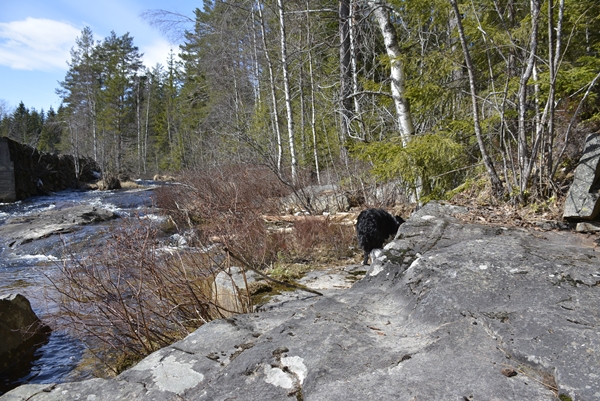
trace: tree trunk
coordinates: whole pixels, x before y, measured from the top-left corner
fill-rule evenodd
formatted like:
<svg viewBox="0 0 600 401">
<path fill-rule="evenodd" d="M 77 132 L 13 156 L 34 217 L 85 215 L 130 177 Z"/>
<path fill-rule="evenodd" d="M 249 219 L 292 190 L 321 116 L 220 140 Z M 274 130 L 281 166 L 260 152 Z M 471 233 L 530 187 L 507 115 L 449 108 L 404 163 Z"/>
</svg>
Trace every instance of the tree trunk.
<svg viewBox="0 0 600 401">
<path fill-rule="evenodd" d="M 414 127 L 408 101 L 406 97 L 404 69 L 401 59 L 401 53 L 398 44 L 396 33 L 394 27 L 390 21 L 388 7 L 382 0 L 369 0 L 368 2 L 378 22 L 384 41 L 387 54 L 390 60 L 391 72 L 390 70 L 391 84 L 391 90 L 396 110 L 398 124 L 403 144 L 405 147 L 414 133 Z"/>
<path fill-rule="evenodd" d="M 540 0 L 531 0 L 532 31 L 530 36 L 529 53 L 526 65 L 520 77 L 518 93 L 518 141 L 519 167 L 521 171 L 520 186 L 520 192 L 523 193 L 527 190 L 528 181 L 532 170 L 532 165 L 530 160 L 535 158 L 534 152 L 536 149 L 532 147 L 532 153 L 530 156 L 527 144 L 526 125 L 527 99 L 527 87 L 534 70 L 536 62 L 538 38 L 538 31 L 540 11 Z"/>
<path fill-rule="evenodd" d="M 254 11 L 251 12 L 252 24 L 252 34 L 253 56 L 253 62 L 255 85 L 254 83 L 255 103 L 256 109 L 260 107 L 262 102 L 261 96 L 260 75 L 260 68 L 258 56 L 258 47 L 256 27 L 255 16 Z"/>
<path fill-rule="evenodd" d="M 498 176 L 492 160 L 486 150 L 484 143 L 479 119 L 479 115 L 477 101 L 477 94 L 475 82 L 475 69 L 471 59 L 468 44 L 465 35 L 460 14 L 456 0 L 450 0 L 456 16 L 456 24 L 459 34 L 461 44 L 463 51 L 469 79 L 469 84 L 472 102 L 472 108 L 474 124 L 474 128 L 478 144 L 488 175 L 489 175 L 493 191 L 496 196 L 501 196 L 504 192 L 502 182 Z"/>
<path fill-rule="evenodd" d="M 282 167 L 283 147 L 279 121 L 279 113 L 276 93 L 275 78 L 274 79 L 273 65 L 268 50 L 266 40 L 266 31 L 263 13 L 262 10 L 263 4 L 258 0 L 257 5 L 261 28 L 261 33 L 264 51 L 269 73 L 269 80 L 272 104 L 272 114 L 273 128 L 276 134 L 277 148 L 277 169 L 278 173 L 281 173 Z"/>
<path fill-rule="evenodd" d="M 549 20 L 548 24 L 549 40 L 549 65 L 550 85 L 548 98 L 548 102 L 550 106 L 549 113 L 548 127 L 547 156 L 546 166 L 548 174 L 548 178 L 551 178 L 553 163 L 554 131 L 554 121 L 556 80 L 562 49 L 562 28 L 564 16 L 564 0 L 559 0 L 559 10 L 557 23 L 555 28 L 553 21 L 553 2 L 550 0 L 549 6 Z M 553 50 L 554 40 L 555 42 L 555 49 Z"/>
<path fill-rule="evenodd" d="M 357 35 L 356 12 L 357 6 L 355 0 L 350 0 L 349 32 L 350 40 L 350 59 L 352 82 L 352 91 L 354 104 L 353 117 L 354 119 L 358 118 L 360 122 L 361 132 L 359 136 L 364 141 L 366 137 L 366 131 L 362 117 L 362 112 L 359 97 L 355 95 L 359 92 L 358 73 L 357 48 Z"/>
<path fill-rule="evenodd" d="M 152 82 L 148 86 L 148 92 L 145 117 L 145 125 L 143 153 L 143 172 L 146 173 L 147 171 L 147 152 L 148 148 L 149 126 L 149 116 L 150 112 L 151 94 L 151 88 Z"/>
<path fill-rule="evenodd" d="M 308 53 L 309 71 L 311 94 L 310 93 L 311 101 L 311 117 L 310 122 L 313 144 L 313 154 L 315 170 L 318 184 L 321 185 L 320 169 L 319 164 L 318 148 L 317 144 L 316 121 L 315 89 L 315 85 L 313 69 L 312 51 L 309 46 Z M 308 21 L 307 24 L 308 37 L 310 43 L 311 33 L 310 18 L 308 15 L 309 6 L 309 2 L 307 0 L 306 4 Z"/>
<path fill-rule="evenodd" d="M 292 182 L 296 184 L 297 172 L 297 163 L 295 147 L 295 139 L 293 119 L 293 111 L 291 101 L 290 81 L 288 68 L 286 36 L 284 13 L 283 0 L 277 0 L 280 24 L 282 70 L 283 74 L 285 99 L 287 115 L 287 123 L 291 164 L 291 174 Z"/>
<path fill-rule="evenodd" d="M 353 114 L 352 109 L 352 101 L 351 96 L 352 88 L 351 51 L 350 22 L 350 0 L 340 0 L 339 5 L 339 23 L 340 45 L 340 71 L 341 91 L 340 96 L 341 116 L 342 138 L 342 144 L 350 135 L 350 123 Z"/>
</svg>

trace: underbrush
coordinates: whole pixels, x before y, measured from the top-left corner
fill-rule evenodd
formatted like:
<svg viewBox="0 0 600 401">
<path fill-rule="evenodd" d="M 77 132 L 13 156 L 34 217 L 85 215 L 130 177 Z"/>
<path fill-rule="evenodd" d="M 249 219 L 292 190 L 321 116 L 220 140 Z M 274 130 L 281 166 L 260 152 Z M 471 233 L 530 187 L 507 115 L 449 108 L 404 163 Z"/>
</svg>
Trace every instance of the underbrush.
<svg viewBox="0 0 600 401">
<path fill-rule="evenodd" d="M 230 295 L 235 301 L 224 302 L 214 285 L 215 273 L 226 271 L 231 267 L 230 260 L 213 253 L 190 249 L 185 252 L 176 252 L 157 241 L 160 234 L 156 226 L 145 220 L 135 219 L 115 230 L 103 246 L 92 250 L 84 255 L 71 255 L 66 258 L 58 274 L 49 278 L 60 297 L 55 300 L 60 309 L 57 320 L 58 326 L 66 329 L 83 341 L 99 361 L 105 365 L 109 373 L 118 373 L 152 352 L 181 339 L 206 322 L 232 314 L 252 310 L 249 294 L 238 292 Z"/>
<path fill-rule="evenodd" d="M 230 166 L 184 174 L 178 184 L 159 188 L 156 193 L 157 205 L 173 218 L 179 231 L 190 229 L 195 231 L 197 242 L 204 245 L 217 243 L 248 268 L 266 270 L 274 264 L 324 262 L 350 257 L 353 253 L 354 229 L 352 225 L 341 225 L 324 216 L 299 216 L 292 221 L 266 222 L 265 216 L 280 215 L 280 199 L 290 194 L 291 190 L 277 179 L 270 170 L 249 166 Z"/>
<path fill-rule="evenodd" d="M 288 252 L 284 254 L 284 258 L 288 261 L 294 262 L 303 261 L 322 263 L 328 263 L 352 257 L 356 250 L 354 246 L 355 236 L 354 226 L 351 224 L 341 224 L 334 222 L 327 216 L 303 216 L 293 222 L 293 227 L 290 234 L 286 238 L 285 248 Z"/>
<path fill-rule="evenodd" d="M 498 199 L 493 196 L 491 186 L 487 177 L 481 176 L 476 179 L 470 180 L 455 190 L 449 198 L 450 203 L 467 207 L 469 212 L 457 216 L 464 221 L 497 225 L 523 227 L 535 227 L 545 222 L 562 222 L 562 218 L 568 185 L 564 183 L 554 196 L 548 197 L 540 193 L 530 194 L 525 203 L 520 203 L 512 199 Z"/>
<path fill-rule="evenodd" d="M 59 295 L 59 322 L 87 344 L 91 352 L 114 373 L 118 373 L 145 356 L 184 337 L 203 324 L 214 319 L 253 310 L 251 290 L 239 290 L 230 271 L 236 267 L 245 282 L 247 270 L 269 275 L 281 281 L 293 281 L 308 271 L 357 256 L 353 221 L 342 224 L 324 216 L 295 216 L 289 221 L 267 221 L 266 216 L 279 216 L 279 200 L 291 191 L 268 171 L 255 167 L 231 166 L 183 174 L 179 180 L 156 190 L 156 202 L 169 223 L 160 225 L 148 219 L 129 219 L 112 232 L 105 244 L 82 255 L 67 255 L 58 275 L 50 278 Z M 168 239 L 165 229 L 185 236 L 186 247 L 167 247 Z M 219 273 L 219 281 L 229 281 L 230 293 L 225 294 L 214 284 Z"/>
</svg>

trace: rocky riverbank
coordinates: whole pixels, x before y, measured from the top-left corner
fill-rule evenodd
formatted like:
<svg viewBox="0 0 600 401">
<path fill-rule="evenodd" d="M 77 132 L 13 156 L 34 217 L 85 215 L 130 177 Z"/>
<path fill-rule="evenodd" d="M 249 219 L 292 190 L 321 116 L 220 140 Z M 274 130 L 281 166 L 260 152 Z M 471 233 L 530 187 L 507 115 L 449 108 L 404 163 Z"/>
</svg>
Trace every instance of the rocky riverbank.
<svg viewBox="0 0 600 401">
<path fill-rule="evenodd" d="M 301 291 L 262 307 L 262 311 L 207 323 L 184 340 L 160 350 L 116 378 L 50 385 L 24 385 L 4 395 L 0 400 L 65 400 L 88 399 L 145 400 L 236 400 L 355 400 L 375 398 L 386 400 L 552 400 L 592 400 L 600 398 L 600 314 L 597 303 L 600 297 L 600 267 L 594 241 L 574 232 L 545 232 L 467 224 L 452 217 L 463 209 L 430 203 L 402 225 L 398 237 L 378 256 L 363 278 L 350 288 L 322 290 L 323 297 Z"/>
</svg>

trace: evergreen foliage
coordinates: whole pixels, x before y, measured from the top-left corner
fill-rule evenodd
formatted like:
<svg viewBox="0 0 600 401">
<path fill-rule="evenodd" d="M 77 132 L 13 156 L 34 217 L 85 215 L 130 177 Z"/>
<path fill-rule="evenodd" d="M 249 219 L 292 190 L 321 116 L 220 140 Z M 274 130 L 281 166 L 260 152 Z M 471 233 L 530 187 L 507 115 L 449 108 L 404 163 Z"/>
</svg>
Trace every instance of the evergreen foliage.
<svg viewBox="0 0 600 401">
<path fill-rule="evenodd" d="M 445 193 L 451 190 L 461 183 L 464 173 L 461 168 L 466 165 L 466 153 L 463 145 L 444 132 L 415 136 L 405 148 L 397 138 L 366 144 L 357 142 L 353 148 L 353 153 L 359 158 L 373 164 L 373 173 L 382 180 L 386 181 L 400 179 L 414 190 L 423 185 L 421 196 L 424 202 L 433 199 L 443 198 Z"/>
<path fill-rule="evenodd" d="M 212 0 L 194 11 L 194 23 L 163 65 L 143 66 L 132 36 L 113 33 L 98 42 L 88 27 L 83 29 L 72 50 L 68 73 L 57 91 L 64 102 L 58 111 L 31 111 L 23 104 L 0 116 L 0 133 L 44 150 L 69 152 L 93 157 L 108 171 L 148 174 L 226 163 L 253 162 L 269 165 L 284 181 L 293 176 L 294 166 L 319 174 L 330 167 L 347 166 L 348 156 L 368 161 L 379 178 L 389 180 L 400 178 L 412 186 L 423 184 L 421 195 L 440 198 L 475 171 L 468 166 L 484 164 L 492 182 L 495 174 L 504 193 L 523 201 L 526 193 L 555 194 L 558 166 L 573 165 L 585 134 L 598 129 L 600 110 L 598 103 L 600 72 L 600 4 L 591 0 L 506 1 L 412 0 L 319 0 L 286 2 L 281 20 L 277 0 Z M 390 70 L 402 65 L 406 98 L 415 135 L 399 140 L 402 122 Z M 390 28 L 387 39 L 374 10 L 384 7 Z M 391 57 L 389 38 L 393 38 L 397 57 Z"/>
</svg>

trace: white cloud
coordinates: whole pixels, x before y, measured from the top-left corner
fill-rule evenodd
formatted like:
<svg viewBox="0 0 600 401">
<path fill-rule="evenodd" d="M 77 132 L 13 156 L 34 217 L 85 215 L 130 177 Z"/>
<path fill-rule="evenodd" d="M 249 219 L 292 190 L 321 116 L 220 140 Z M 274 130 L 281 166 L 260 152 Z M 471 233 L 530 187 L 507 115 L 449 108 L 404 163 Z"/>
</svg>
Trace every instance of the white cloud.
<svg viewBox="0 0 600 401">
<path fill-rule="evenodd" d="M 144 65 L 149 68 L 152 68 L 158 63 L 166 67 L 168 57 L 172 48 L 175 56 L 175 60 L 178 60 L 177 54 L 179 50 L 178 46 L 172 44 L 166 40 L 162 39 L 158 39 L 148 45 L 140 45 L 140 52 L 144 53 L 143 60 Z"/>
<path fill-rule="evenodd" d="M 24 70 L 39 70 L 43 71 L 66 70 L 67 66 L 66 62 L 70 59 L 70 50 L 75 44 L 76 37 L 80 34 L 80 30 L 68 23 L 47 19 L 30 17 L 24 20 L 0 23 L 0 65 L 4 65 L 13 69 Z"/>
</svg>

